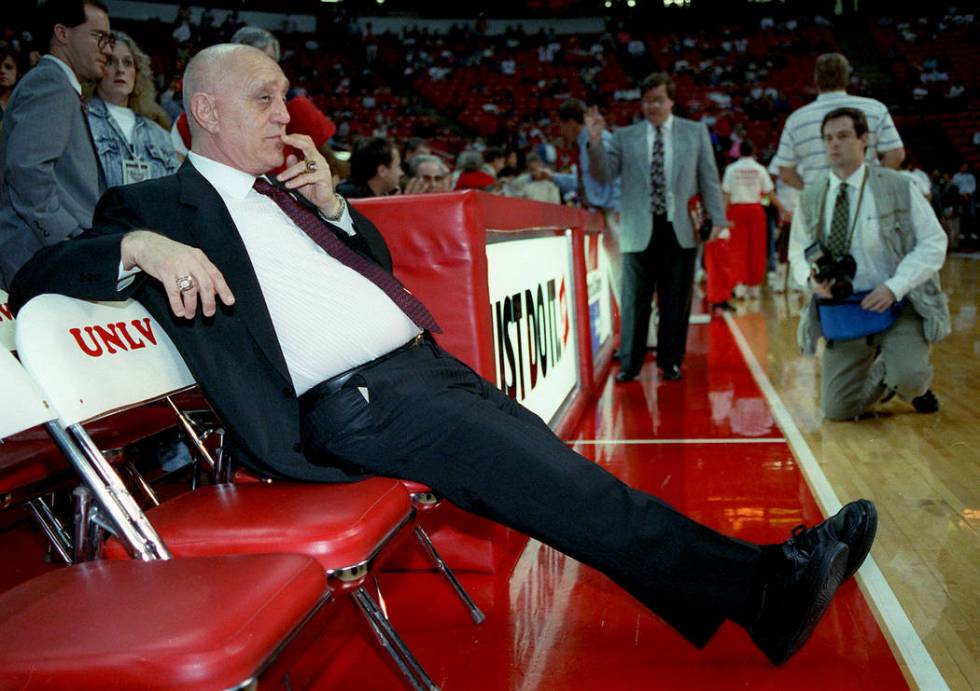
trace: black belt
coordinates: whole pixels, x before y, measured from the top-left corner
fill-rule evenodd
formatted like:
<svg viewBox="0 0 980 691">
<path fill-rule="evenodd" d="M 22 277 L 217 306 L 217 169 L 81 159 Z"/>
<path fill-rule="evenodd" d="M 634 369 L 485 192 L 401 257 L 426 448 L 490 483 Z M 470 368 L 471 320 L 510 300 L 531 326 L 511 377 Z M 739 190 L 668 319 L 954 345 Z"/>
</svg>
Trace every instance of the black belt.
<svg viewBox="0 0 980 691">
<path fill-rule="evenodd" d="M 321 382 L 301 395 L 299 400 L 302 411 L 308 409 L 318 401 L 339 391 L 355 375 L 399 354 L 416 348 L 425 342 L 425 333 L 420 333 L 405 344 L 381 356 L 356 367 L 352 368 Z"/>
</svg>

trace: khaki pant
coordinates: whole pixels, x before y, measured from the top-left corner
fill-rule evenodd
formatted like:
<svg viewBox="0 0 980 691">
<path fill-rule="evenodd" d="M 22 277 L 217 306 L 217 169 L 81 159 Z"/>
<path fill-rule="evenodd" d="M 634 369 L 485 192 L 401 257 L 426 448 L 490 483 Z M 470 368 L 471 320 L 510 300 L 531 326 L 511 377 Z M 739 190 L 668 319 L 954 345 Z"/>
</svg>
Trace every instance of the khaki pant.
<svg viewBox="0 0 980 691">
<path fill-rule="evenodd" d="M 888 390 L 895 390 L 900 397 L 908 401 L 923 394 L 929 389 L 934 373 L 929 361 L 929 346 L 923 335 L 923 320 L 910 305 L 906 304 L 893 326 L 884 332 L 869 337 L 828 343 L 821 358 L 822 382 L 821 403 L 825 418 L 833 420 L 847 420 L 860 416 Z"/>
</svg>

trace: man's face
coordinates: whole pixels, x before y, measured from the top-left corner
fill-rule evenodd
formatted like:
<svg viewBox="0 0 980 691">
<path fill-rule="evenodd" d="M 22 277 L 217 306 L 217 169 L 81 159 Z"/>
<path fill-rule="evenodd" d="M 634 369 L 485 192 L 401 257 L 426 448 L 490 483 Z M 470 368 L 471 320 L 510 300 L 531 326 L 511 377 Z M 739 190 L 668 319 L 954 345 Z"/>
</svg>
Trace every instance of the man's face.
<svg viewBox="0 0 980 691">
<path fill-rule="evenodd" d="M 433 161 L 425 161 L 419 165 L 417 172 L 417 177 L 421 178 L 426 184 L 426 190 L 433 192 L 443 192 L 448 191 L 448 176 L 439 164 Z"/>
<path fill-rule="evenodd" d="M 71 66 L 79 80 L 101 80 L 107 60 L 111 54 L 109 16 L 102 10 L 90 5 L 84 5 L 86 21 L 75 27 L 65 27 L 63 50 L 65 61 Z"/>
<path fill-rule="evenodd" d="M 561 121 L 560 126 L 561 135 L 564 140 L 569 143 L 575 142 L 578 136 L 579 130 L 581 126 L 574 119 L 568 119 L 570 120 Z"/>
<path fill-rule="evenodd" d="M 393 149 L 393 154 L 391 164 L 387 166 L 383 165 L 378 167 L 378 176 L 383 183 L 383 193 L 386 194 L 391 192 L 398 188 L 400 181 L 404 174 L 401 164 L 400 155 L 397 149 Z"/>
<path fill-rule="evenodd" d="M 665 123 L 672 111 L 675 102 L 668 96 L 666 85 L 660 85 L 649 90 L 642 95 L 641 106 L 644 117 L 653 124 L 659 126 Z"/>
<path fill-rule="evenodd" d="M 225 61 L 224 79 L 213 96 L 217 128 L 213 135 L 214 143 L 222 158 L 221 162 L 254 175 L 259 175 L 282 165 L 284 145 L 281 138 L 290 119 L 285 105 L 288 82 L 280 67 L 264 54 L 254 51 L 235 53 Z"/>
<path fill-rule="evenodd" d="M 0 64 L 0 87 L 7 88 L 11 88 L 16 84 L 17 78 L 17 65 L 13 57 L 6 55 Z"/>
<path fill-rule="evenodd" d="M 538 161 L 529 161 L 527 164 L 527 169 L 531 179 L 537 181 L 545 178 L 545 173 L 543 164 Z"/>
<path fill-rule="evenodd" d="M 850 117 L 843 116 L 827 121 L 823 128 L 823 138 L 829 164 L 834 169 L 841 169 L 846 170 L 856 168 L 864 160 L 868 137 L 866 132 L 859 138 L 856 134 L 854 123 Z"/>
</svg>

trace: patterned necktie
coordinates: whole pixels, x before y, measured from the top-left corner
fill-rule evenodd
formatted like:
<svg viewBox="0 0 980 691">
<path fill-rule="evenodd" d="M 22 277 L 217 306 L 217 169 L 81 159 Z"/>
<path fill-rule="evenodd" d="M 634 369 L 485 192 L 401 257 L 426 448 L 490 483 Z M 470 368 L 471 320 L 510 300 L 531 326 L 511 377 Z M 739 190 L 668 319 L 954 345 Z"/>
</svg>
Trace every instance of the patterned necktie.
<svg viewBox="0 0 980 691">
<path fill-rule="evenodd" d="M 828 249 L 835 255 L 844 255 L 848 249 L 849 202 L 848 193 L 848 187 L 846 183 L 842 183 L 839 188 L 839 192 L 835 201 L 828 240 Z"/>
<path fill-rule="evenodd" d="M 666 215 L 667 211 L 666 206 L 664 162 L 664 146 L 662 126 L 656 126 L 656 136 L 652 151 L 651 168 L 651 184 L 652 210 L 654 215 Z"/>
<path fill-rule="evenodd" d="M 424 305 L 413 295 L 391 274 L 375 263 L 363 257 L 345 244 L 333 233 L 317 215 L 300 203 L 287 191 L 273 185 L 261 178 L 257 178 L 253 186 L 256 191 L 272 199 L 297 226 L 332 257 L 369 280 L 380 289 L 420 328 L 436 333 L 442 333 L 439 325 Z"/>
</svg>

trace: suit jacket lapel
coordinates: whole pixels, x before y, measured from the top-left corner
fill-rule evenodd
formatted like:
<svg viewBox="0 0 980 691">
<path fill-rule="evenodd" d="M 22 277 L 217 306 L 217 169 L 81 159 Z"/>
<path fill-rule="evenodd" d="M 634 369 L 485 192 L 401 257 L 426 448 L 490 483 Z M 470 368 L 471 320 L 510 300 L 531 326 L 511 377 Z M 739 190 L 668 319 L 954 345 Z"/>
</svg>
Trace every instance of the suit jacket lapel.
<svg viewBox="0 0 980 691">
<path fill-rule="evenodd" d="M 686 140 L 682 131 L 683 126 L 680 120 L 675 116 L 673 118 L 671 131 L 672 161 L 669 189 L 677 191 L 678 178 L 681 164 L 687 152 L 686 144 Z M 684 202 L 686 206 L 687 201 L 685 198 Z"/>
<path fill-rule="evenodd" d="M 220 269 L 235 297 L 234 309 L 240 312 L 240 317 L 265 355 L 287 382 L 291 379 L 266 303 L 247 252 L 230 214 L 217 192 L 189 162 L 185 162 L 178 172 L 180 183 L 180 204 L 196 209 L 189 225 L 197 245 Z"/>
</svg>

